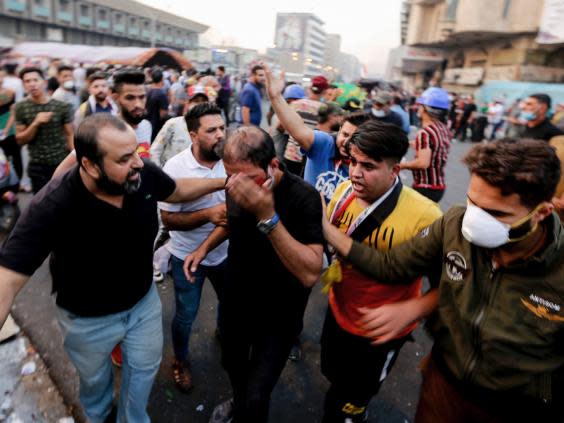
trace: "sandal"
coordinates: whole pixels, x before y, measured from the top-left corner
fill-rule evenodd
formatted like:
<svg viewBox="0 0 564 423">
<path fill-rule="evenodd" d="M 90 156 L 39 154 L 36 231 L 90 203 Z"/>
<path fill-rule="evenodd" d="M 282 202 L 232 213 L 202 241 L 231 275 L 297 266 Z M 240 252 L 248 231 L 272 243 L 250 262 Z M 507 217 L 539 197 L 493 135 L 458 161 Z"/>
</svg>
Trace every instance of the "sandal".
<svg viewBox="0 0 564 423">
<path fill-rule="evenodd" d="M 191 374 L 188 365 L 177 360 L 173 361 L 173 378 L 176 386 L 181 392 L 186 393 L 190 391 L 193 387 L 192 375 Z"/>
</svg>

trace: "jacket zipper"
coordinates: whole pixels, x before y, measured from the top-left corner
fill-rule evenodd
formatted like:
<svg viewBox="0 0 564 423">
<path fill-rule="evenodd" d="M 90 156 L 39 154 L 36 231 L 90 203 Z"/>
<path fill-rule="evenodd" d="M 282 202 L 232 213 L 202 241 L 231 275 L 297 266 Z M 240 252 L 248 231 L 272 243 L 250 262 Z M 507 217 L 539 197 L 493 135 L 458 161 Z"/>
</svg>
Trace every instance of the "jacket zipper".
<svg viewBox="0 0 564 423">
<path fill-rule="evenodd" d="M 473 350 L 468 361 L 463 374 L 463 379 L 470 381 L 473 373 L 477 365 L 481 349 L 480 332 L 481 328 L 487 308 L 490 304 L 492 295 L 491 294 L 494 289 L 494 285 L 497 279 L 497 267 L 493 262 L 489 274 L 489 282 L 484 286 L 484 290 L 481 296 L 481 303 L 477 313 L 471 323 L 472 327 L 473 343 Z"/>
</svg>

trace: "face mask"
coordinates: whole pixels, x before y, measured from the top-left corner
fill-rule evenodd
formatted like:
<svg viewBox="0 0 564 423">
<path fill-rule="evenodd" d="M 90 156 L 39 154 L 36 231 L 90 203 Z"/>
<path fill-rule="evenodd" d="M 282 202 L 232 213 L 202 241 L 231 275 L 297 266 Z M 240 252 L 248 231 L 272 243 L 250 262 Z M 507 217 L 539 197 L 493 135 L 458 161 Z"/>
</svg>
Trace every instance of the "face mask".
<svg viewBox="0 0 564 423">
<path fill-rule="evenodd" d="M 505 244 L 520 241 L 528 237 L 536 229 L 536 225 L 531 228 L 530 221 L 531 218 L 537 210 L 536 208 L 523 218 L 511 225 L 501 222 L 491 215 L 482 209 L 469 203 L 463 219 L 461 231 L 466 240 L 477 246 L 490 249 L 499 247 Z"/>
<path fill-rule="evenodd" d="M 373 107 L 372 112 L 373 116 L 378 117 L 376 118 L 381 118 L 386 116 L 386 112 L 384 110 L 380 109 L 374 109 Z"/>
<path fill-rule="evenodd" d="M 68 80 L 63 83 L 63 88 L 67 90 L 73 90 L 74 88 L 74 82 L 72 80 Z"/>
<path fill-rule="evenodd" d="M 533 121 L 537 119 L 537 115 L 533 112 L 523 111 L 520 113 L 520 117 L 522 120 L 529 121 Z"/>
</svg>

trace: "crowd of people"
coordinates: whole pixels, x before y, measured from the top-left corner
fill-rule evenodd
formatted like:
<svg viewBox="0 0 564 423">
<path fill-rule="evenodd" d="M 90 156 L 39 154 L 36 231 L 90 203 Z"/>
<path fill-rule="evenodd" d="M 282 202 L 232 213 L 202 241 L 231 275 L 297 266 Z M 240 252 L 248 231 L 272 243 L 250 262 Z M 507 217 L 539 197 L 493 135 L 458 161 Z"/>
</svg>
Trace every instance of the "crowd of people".
<svg viewBox="0 0 564 423">
<path fill-rule="evenodd" d="M 369 422 L 368 406 L 395 364 L 398 353 L 424 318 L 435 343 L 422 365 L 423 381 L 415 422 L 457 422 L 562 421 L 564 386 L 564 233 L 560 219 L 564 206 L 560 159 L 563 112 L 561 104 L 551 118 L 551 97 L 536 93 L 506 109 L 502 96 L 486 106 L 476 104 L 472 96 L 458 96 L 433 86 L 414 97 L 398 91 L 374 90 L 365 104 L 356 98 L 338 104 L 339 88 L 320 74 L 306 87 L 275 75 L 265 63 L 255 63 L 242 87 L 219 66 L 215 73 L 192 74 L 159 68 L 86 68 L 53 61 L 49 70 L 7 64 L 0 75 L 0 144 L 17 179 L 9 192 L 25 190 L 27 176 L 34 195 L 0 251 L 0 324 L 4 321 L 18 292 L 49 255 L 57 312 L 66 351 L 80 378 L 80 401 L 90 422 L 148 422 L 147 403 L 163 352 L 162 306 L 155 285 L 169 273 L 174 283 L 175 311 L 171 329 L 174 358 L 170 376 L 181 393 L 189 393 L 193 387 L 190 339 L 205 281 L 210 280 L 218 300 L 216 335 L 221 345 L 223 366 L 230 379 L 233 397 L 214 408 L 210 423 L 256 423 L 268 421 L 270 397 L 289 357 L 299 359 L 304 312 L 314 284 L 321 282 L 329 300 L 321 337 L 321 371 L 329 383 L 323 406 L 322 423 Z M 477 142 L 463 158 L 471 176 L 465 206 L 455 206 L 443 214 L 438 204 L 447 189 L 445 167 L 453 140 L 465 141 L 469 134 Z M 112 362 L 122 368 L 120 391 L 114 400 Z M 403 185 L 400 171 L 412 171 L 412 188 Z M 271 111 L 262 115 L 266 95 Z M 423 293 L 423 278 L 428 277 L 430 288 Z M 29 158 L 22 157 L 21 147 L 26 145 Z"/>
</svg>

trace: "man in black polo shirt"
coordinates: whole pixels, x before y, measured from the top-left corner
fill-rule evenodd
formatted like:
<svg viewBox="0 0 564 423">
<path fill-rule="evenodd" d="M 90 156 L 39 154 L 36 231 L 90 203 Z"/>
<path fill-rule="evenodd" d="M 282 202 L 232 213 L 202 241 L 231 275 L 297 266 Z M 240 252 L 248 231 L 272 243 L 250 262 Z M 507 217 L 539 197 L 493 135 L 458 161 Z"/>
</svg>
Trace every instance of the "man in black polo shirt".
<svg viewBox="0 0 564 423">
<path fill-rule="evenodd" d="M 227 196 L 228 229 L 217 227 L 198 249 L 186 258 L 184 269 L 190 279 L 204 256 L 229 235 L 228 264 L 228 277 L 221 306 L 220 327 L 223 365 L 230 377 L 234 399 L 215 408 L 211 421 L 223 422 L 232 417 L 232 423 L 251 423 L 266 422 L 268 418 L 270 395 L 287 361 L 289 353 L 302 328 L 304 312 L 312 287 L 318 279 L 322 266 L 321 200 L 315 189 L 300 178 L 286 171 L 277 159 L 272 138 L 258 127 L 242 126 L 229 137 L 224 150 L 224 164 L 226 172 L 230 177 L 226 186 Z"/>
<path fill-rule="evenodd" d="M 526 121 L 526 125 L 525 129 L 521 135 L 521 138 L 527 138 L 538 139 L 548 141 L 552 138 L 559 135 L 564 135 L 564 132 L 550 122 L 547 115 L 551 107 L 551 98 L 546 94 L 539 93 L 531 95 L 525 100 L 522 113 L 521 114 L 521 118 Z"/>
<path fill-rule="evenodd" d="M 153 244 L 157 231 L 157 201 L 186 202 L 222 188 L 224 179 L 187 179 L 175 181 L 150 162 L 141 160 L 137 152 L 137 143 L 134 131 L 121 120 L 109 114 L 95 114 L 85 119 L 76 133 L 75 146 L 79 165 L 63 175 L 52 180 L 34 198 L 0 251 L 0 327 L 4 321 L 16 294 L 50 253 L 53 290 L 57 294 L 58 318 L 63 332 L 65 348 L 80 377 L 80 400 L 91 423 L 103 423 L 111 412 L 113 388 L 110 354 L 114 346 L 121 342 L 123 353 L 123 370 L 117 416 L 120 422 L 149 422 L 146 406 L 153 381 L 159 366 L 162 350 L 161 303 L 152 282 L 152 264 Z"/>
</svg>

